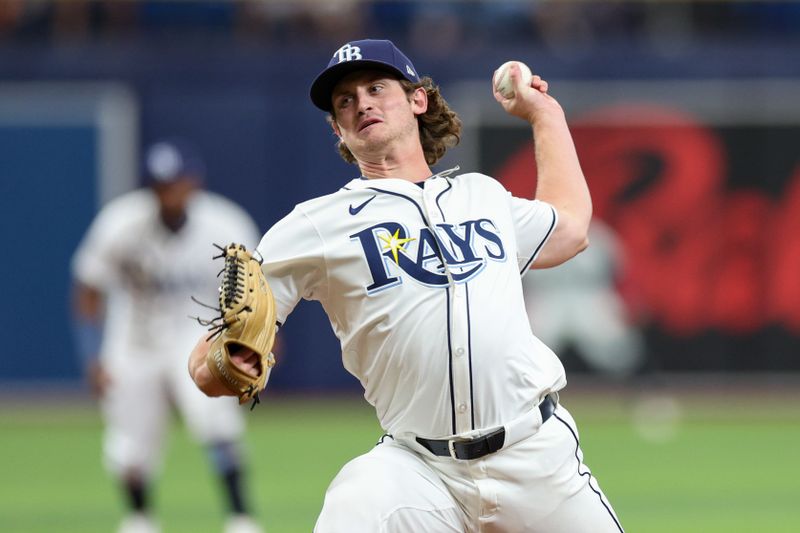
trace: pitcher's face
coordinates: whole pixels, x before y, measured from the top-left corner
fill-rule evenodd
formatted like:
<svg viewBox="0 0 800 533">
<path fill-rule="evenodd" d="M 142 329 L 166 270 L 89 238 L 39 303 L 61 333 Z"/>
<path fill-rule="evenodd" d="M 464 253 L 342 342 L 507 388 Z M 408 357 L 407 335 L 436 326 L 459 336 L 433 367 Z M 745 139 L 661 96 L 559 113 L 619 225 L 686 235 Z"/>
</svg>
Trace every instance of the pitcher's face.
<svg viewBox="0 0 800 533">
<path fill-rule="evenodd" d="M 342 79 L 336 86 L 332 94 L 333 111 L 335 119 L 333 126 L 336 133 L 357 159 L 362 155 L 374 155 L 389 152 L 394 144 L 406 142 L 409 135 L 419 137 L 418 123 L 416 117 L 427 109 L 427 100 L 424 89 L 419 89 L 410 95 L 406 93 L 400 82 L 391 75 L 381 71 L 368 71 L 355 72 Z"/>
</svg>

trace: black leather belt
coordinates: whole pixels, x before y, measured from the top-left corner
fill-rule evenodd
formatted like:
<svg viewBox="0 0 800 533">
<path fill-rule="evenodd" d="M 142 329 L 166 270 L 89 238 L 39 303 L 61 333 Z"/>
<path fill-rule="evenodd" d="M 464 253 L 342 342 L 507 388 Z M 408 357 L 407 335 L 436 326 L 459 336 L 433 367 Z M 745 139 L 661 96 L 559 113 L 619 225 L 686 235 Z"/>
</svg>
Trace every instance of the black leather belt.
<svg viewBox="0 0 800 533">
<path fill-rule="evenodd" d="M 498 451 L 503 447 L 505 439 L 505 427 L 501 428 L 483 436 L 469 440 L 435 440 L 416 437 L 416 441 L 436 456 L 451 457 L 462 460 L 473 460 Z M 538 406 L 543 423 L 551 417 L 557 404 L 548 394 Z"/>
</svg>

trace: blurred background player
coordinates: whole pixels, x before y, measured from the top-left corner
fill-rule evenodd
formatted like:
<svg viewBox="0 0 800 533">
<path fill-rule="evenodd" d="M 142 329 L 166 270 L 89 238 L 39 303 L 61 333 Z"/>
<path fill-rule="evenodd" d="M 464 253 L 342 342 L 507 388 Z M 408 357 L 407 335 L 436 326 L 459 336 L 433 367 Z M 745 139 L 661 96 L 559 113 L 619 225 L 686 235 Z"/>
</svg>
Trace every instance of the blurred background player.
<svg viewBox="0 0 800 533">
<path fill-rule="evenodd" d="M 74 312 L 79 350 L 83 357 L 89 383 L 101 402 L 105 426 L 103 449 L 106 466 L 121 482 L 129 510 L 118 531 L 127 533 L 154 532 L 160 529 L 153 517 L 150 488 L 157 473 L 172 407 L 178 409 L 192 436 L 204 445 L 226 493 L 229 515 L 225 523 L 225 533 L 261 532 L 247 511 L 239 440 L 245 426 L 236 398 L 210 399 L 193 385 L 186 368 L 185 357 L 202 329 L 188 315 L 197 315 L 200 308 L 190 297 L 212 304 L 217 301 L 217 264 L 210 260 L 215 251 L 213 243 L 241 242 L 253 247 L 260 237 L 256 224 L 243 209 L 223 197 L 203 190 L 204 164 L 195 147 L 179 139 L 157 142 L 147 149 L 144 164 L 147 187 L 123 195 L 107 204 L 94 219 L 73 257 Z"/>
<path fill-rule="evenodd" d="M 548 347 L 560 354 L 571 348 L 582 360 L 591 371 L 610 377 L 626 378 L 642 367 L 644 356 L 644 341 L 641 333 L 631 321 L 626 305 L 618 291 L 617 282 L 624 267 L 624 253 L 621 243 L 612 229 L 595 217 L 588 230 L 591 246 L 571 260 L 557 267 L 538 271 L 536 276 L 524 276 L 523 283 L 526 306 L 533 330 Z"/>
</svg>

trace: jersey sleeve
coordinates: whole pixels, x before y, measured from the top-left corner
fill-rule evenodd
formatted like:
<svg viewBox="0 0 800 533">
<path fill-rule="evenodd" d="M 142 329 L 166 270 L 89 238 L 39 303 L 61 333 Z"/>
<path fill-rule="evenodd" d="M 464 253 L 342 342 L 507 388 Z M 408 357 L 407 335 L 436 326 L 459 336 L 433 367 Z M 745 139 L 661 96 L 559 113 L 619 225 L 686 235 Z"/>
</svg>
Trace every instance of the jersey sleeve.
<svg viewBox="0 0 800 533">
<path fill-rule="evenodd" d="M 242 240 L 246 245 L 250 249 L 259 242 L 259 239 L 261 234 L 255 221 L 248 216 L 243 222 L 241 233 L 242 233 Z"/>
<path fill-rule="evenodd" d="M 524 275 L 531 266 L 555 229 L 558 221 L 558 216 L 555 207 L 548 203 L 538 200 L 529 200 L 515 197 L 508 193 L 509 204 L 514 225 L 517 244 L 517 257 L 520 274 Z"/>
<path fill-rule="evenodd" d="M 107 207 L 101 210 L 95 218 L 81 241 L 72 258 L 71 267 L 74 280 L 98 290 L 106 290 L 118 280 L 118 262 L 115 258 L 115 244 L 121 228 L 119 222 L 121 218 L 114 213 L 115 209 Z"/>
<path fill-rule="evenodd" d="M 220 233 L 213 238 L 221 242 L 232 242 L 241 243 L 251 250 L 257 246 L 262 235 L 256 223 L 245 208 L 225 197 L 206 191 L 205 195 L 210 201 L 205 205 L 207 216 L 214 221 L 214 229 Z"/>
<path fill-rule="evenodd" d="M 311 221 L 301 209 L 295 208 L 292 212 L 273 226 L 263 237 L 257 249 L 264 260 L 262 268 L 272 290 L 278 309 L 277 317 L 279 325 L 283 324 L 301 298 L 309 300 L 320 300 L 326 292 L 327 287 L 323 241 Z"/>
</svg>

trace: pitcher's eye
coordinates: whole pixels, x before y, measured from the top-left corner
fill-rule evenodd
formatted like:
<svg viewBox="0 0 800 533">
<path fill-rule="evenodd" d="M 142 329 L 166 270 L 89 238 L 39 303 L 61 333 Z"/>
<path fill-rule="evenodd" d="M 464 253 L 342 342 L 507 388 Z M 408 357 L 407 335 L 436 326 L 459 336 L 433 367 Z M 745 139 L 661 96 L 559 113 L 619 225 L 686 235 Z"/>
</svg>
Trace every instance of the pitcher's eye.
<svg viewBox="0 0 800 533">
<path fill-rule="evenodd" d="M 348 106 L 352 101 L 352 97 L 350 96 L 344 96 L 337 99 L 336 103 L 336 107 L 340 109 Z"/>
</svg>

